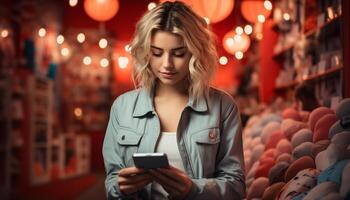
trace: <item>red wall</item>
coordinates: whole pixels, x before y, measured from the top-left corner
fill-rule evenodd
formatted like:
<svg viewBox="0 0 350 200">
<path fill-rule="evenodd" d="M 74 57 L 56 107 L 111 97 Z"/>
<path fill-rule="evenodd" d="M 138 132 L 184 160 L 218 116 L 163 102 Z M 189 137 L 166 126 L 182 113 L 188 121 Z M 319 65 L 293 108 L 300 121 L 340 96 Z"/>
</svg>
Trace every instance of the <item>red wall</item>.
<svg viewBox="0 0 350 200">
<path fill-rule="evenodd" d="M 280 69 L 280 64 L 273 59 L 273 47 L 277 44 L 278 34 L 272 29 L 274 24 L 272 20 L 268 20 L 264 23 L 263 30 L 263 38 L 260 42 L 259 50 L 260 54 L 260 62 L 259 79 L 260 83 L 259 88 L 259 96 L 261 101 L 265 103 L 269 103 L 273 100 L 274 96 L 275 81 L 279 73 Z"/>
</svg>

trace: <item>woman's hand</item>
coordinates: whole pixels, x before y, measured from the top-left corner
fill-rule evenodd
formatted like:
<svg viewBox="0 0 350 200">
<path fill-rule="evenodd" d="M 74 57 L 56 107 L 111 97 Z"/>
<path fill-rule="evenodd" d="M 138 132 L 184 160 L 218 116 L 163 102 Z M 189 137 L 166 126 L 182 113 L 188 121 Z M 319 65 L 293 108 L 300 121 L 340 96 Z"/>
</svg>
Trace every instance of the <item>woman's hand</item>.
<svg viewBox="0 0 350 200">
<path fill-rule="evenodd" d="M 193 183 L 191 179 L 187 176 L 187 174 L 180 170 L 174 167 L 170 166 L 170 168 L 160 168 L 155 170 L 151 170 L 149 171 L 153 176 L 155 181 L 159 183 L 169 194 L 171 196 L 175 199 L 184 199 L 187 195 L 191 189 Z"/>
<path fill-rule="evenodd" d="M 118 180 L 119 188 L 122 194 L 127 195 L 134 193 L 142 189 L 148 184 L 152 181 L 152 175 L 142 169 L 134 167 L 128 167 L 130 168 L 125 168 L 119 171 L 119 176 Z"/>
</svg>

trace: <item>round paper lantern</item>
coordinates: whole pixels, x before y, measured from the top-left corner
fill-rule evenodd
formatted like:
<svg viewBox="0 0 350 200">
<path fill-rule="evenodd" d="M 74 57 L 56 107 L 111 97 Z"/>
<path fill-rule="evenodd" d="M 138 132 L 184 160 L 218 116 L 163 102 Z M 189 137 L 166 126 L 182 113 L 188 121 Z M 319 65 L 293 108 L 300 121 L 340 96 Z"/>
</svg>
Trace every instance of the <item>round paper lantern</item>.
<svg viewBox="0 0 350 200">
<path fill-rule="evenodd" d="M 233 55 L 238 51 L 245 52 L 247 51 L 249 47 L 251 42 L 249 36 L 245 35 L 247 34 L 238 35 L 232 30 L 225 34 L 225 35 L 223 38 L 223 46 L 225 50 L 229 53 Z"/>
<path fill-rule="evenodd" d="M 88 16 L 97 21 L 101 21 L 101 22 L 110 20 L 110 19 L 114 17 L 117 12 L 119 8 L 119 4 L 118 0 L 85 0 L 84 3 L 84 9 Z"/>
<path fill-rule="evenodd" d="M 209 1 L 205 0 L 180 0 L 189 6 L 200 16 L 208 18 L 210 21 L 210 23 L 216 23 L 223 20 L 224 19 L 231 13 L 234 7 L 234 0 L 213 0 Z M 168 0 L 160 0 L 161 4 L 162 3 Z M 174 0 L 170 0 L 171 2 L 176 1 Z"/>
<path fill-rule="evenodd" d="M 248 21 L 252 23 L 257 23 L 258 21 L 258 16 L 260 15 L 262 15 L 266 18 L 264 19 L 268 18 L 271 13 L 271 10 L 267 10 L 264 5 L 264 1 L 262 0 L 243 0 L 241 3 L 241 12 L 244 18 Z"/>
</svg>

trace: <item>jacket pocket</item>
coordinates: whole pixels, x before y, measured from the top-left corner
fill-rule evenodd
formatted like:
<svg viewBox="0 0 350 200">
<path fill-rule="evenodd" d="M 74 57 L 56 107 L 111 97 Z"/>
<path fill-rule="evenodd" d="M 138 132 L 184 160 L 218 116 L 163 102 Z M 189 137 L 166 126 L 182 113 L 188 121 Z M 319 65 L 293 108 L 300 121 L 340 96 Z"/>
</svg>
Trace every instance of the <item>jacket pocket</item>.
<svg viewBox="0 0 350 200">
<path fill-rule="evenodd" d="M 216 144 L 220 142 L 220 135 L 219 128 L 209 128 L 211 129 L 206 129 L 198 132 L 193 135 L 194 141 L 198 144 Z"/>
<path fill-rule="evenodd" d="M 134 165 L 132 157 L 132 155 L 138 151 L 138 149 L 142 136 L 143 135 L 132 130 L 121 128 L 123 129 L 119 129 L 117 137 L 117 143 L 118 143 L 121 150 L 121 156 L 126 166 L 129 167 Z"/>
<path fill-rule="evenodd" d="M 120 129 L 119 134 L 117 136 L 117 141 L 120 145 L 125 146 L 138 146 L 142 135 L 130 130 L 122 129 Z"/>
<path fill-rule="evenodd" d="M 216 156 L 217 156 L 220 140 L 220 129 L 218 128 L 210 128 L 198 132 L 192 135 L 193 149 L 192 147 L 191 157 L 193 158 L 198 157 L 195 159 L 195 164 L 197 169 L 199 169 L 199 178 L 208 178 L 212 177 L 215 171 Z"/>
</svg>

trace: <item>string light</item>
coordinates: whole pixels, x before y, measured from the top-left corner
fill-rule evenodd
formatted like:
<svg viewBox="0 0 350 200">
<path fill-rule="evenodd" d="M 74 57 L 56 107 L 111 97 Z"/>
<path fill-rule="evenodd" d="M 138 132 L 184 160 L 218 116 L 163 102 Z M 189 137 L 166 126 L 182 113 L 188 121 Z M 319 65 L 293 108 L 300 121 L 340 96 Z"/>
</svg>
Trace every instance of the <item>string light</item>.
<svg viewBox="0 0 350 200">
<path fill-rule="evenodd" d="M 8 37 L 9 33 L 8 30 L 5 29 L 1 31 L 1 37 L 4 38 Z"/>
<path fill-rule="evenodd" d="M 56 40 L 58 44 L 63 44 L 64 40 L 64 36 L 62 35 L 58 35 L 57 39 Z"/>
<path fill-rule="evenodd" d="M 248 35 L 250 35 L 251 34 L 253 30 L 252 26 L 248 24 L 248 26 L 247 24 L 244 28 L 244 32 Z"/>
<path fill-rule="evenodd" d="M 234 37 L 234 41 L 238 43 L 242 41 L 242 36 L 240 35 L 235 35 Z"/>
<path fill-rule="evenodd" d="M 75 7 L 78 3 L 78 0 L 69 0 L 69 4 L 71 7 Z"/>
<path fill-rule="evenodd" d="M 61 51 L 61 55 L 64 56 L 68 56 L 70 52 L 68 48 L 62 48 Z"/>
<path fill-rule="evenodd" d="M 236 59 L 241 60 L 243 57 L 243 52 L 239 51 L 235 52 L 235 55 Z"/>
<path fill-rule="evenodd" d="M 208 24 L 210 24 L 210 19 L 208 17 L 204 17 L 205 22 Z"/>
<path fill-rule="evenodd" d="M 108 43 L 108 41 L 104 38 L 103 38 L 99 40 L 99 47 L 102 48 L 102 49 L 107 47 Z"/>
<path fill-rule="evenodd" d="M 86 65 L 90 65 L 92 62 L 92 60 L 90 56 L 85 56 L 83 59 L 83 63 Z"/>
<path fill-rule="evenodd" d="M 121 56 L 121 57 L 118 58 L 118 64 L 121 69 L 122 69 L 126 68 L 129 62 L 129 59 L 126 57 Z"/>
<path fill-rule="evenodd" d="M 283 19 L 286 21 L 289 21 L 290 19 L 290 15 L 288 13 L 284 13 L 283 15 Z"/>
<path fill-rule="evenodd" d="M 100 60 L 100 66 L 106 68 L 104 67 L 108 67 L 109 63 L 108 59 L 104 58 Z"/>
<path fill-rule="evenodd" d="M 257 33 L 256 36 L 257 39 L 260 40 L 263 38 L 263 34 L 261 33 Z"/>
<path fill-rule="evenodd" d="M 272 10 L 272 4 L 269 0 L 265 0 L 264 3 L 264 5 L 265 9 L 270 10 Z"/>
<path fill-rule="evenodd" d="M 44 28 L 40 28 L 38 32 L 38 35 L 41 37 L 45 37 L 46 33 L 46 29 Z"/>
<path fill-rule="evenodd" d="M 235 42 L 233 38 L 229 38 L 224 42 L 229 46 L 233 46 Z"/>
<path fill-rule="evenodd" d="M 128 43 L 124 48 L 125 51 L 129 53 L 131 52 L 131 47 Z"/>
<path fill-rule="evenodd" d="M 219 63 L 222 65 L 226 65 L 228 62 L 228 58 L 225 56 L 221 56 L 219 59 Z"/>
<path fill-rule="evenodd" d="M 77 36 L 77 40 L 79 43 L 83 43 L 85 40 L 85 35 L 83 33 L 79 33 Z"/>
<path fill-rule="evenodd" d="M 261 14 L 259 16 L 258 14 L 258 18 L 257 16 L 259 22 L 262 23 L 266 22 L 265 21 L 265 16 Z"/>
<path fill-rule="evenodd" d="M 157 4 L 153 2 L 150 2 L 148 5 L 148 10 L 151 10 L 157 6 Z"/>
<path fill-rule="evenodd" d="M 81 118 L 83 114 L 83 112 L 81 108 L 77 107 L 74 109 L 74 114 L 77 118 Z"/>
<path fill-rule="evenodd" d="M 236 34 L 240 35 L 243 34 L 243 28 L 239 26 L 238 27 L 237 26 L 235 30 Z"/>
</svg>

